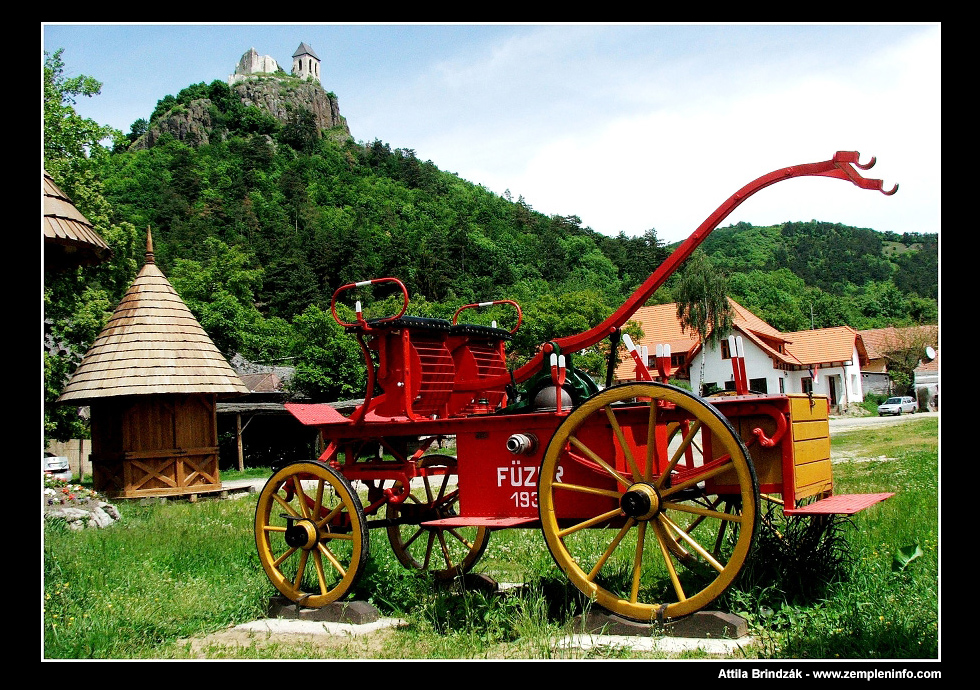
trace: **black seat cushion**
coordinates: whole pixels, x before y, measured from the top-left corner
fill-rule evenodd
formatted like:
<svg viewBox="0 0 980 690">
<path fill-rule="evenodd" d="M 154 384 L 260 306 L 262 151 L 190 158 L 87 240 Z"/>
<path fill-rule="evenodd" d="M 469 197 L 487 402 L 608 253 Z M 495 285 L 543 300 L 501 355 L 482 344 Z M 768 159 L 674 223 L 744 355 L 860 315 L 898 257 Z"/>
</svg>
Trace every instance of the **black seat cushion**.
<svg viewBox="0 0 980 690">
<path fill-rule="evenodd" d="M 512 337 L 511 333 L 504 329 L 486 326 L 471 324 L 457 324 L 452 326 L 452 335 L 463 335 L 476 338 L 495 340 L 503 340 L 510 341 Z"/>
<path fill-rule="evenodd" d="M 443 319 L 412 316 L 402 316 L 393 320 L 375 319 L 370 319 L 366 322 L 370 328 L 374 330 L 406 328 L 414 330 L 422 330 L 444 332 L 450 332 L 453 327 L 450 321 Z M 348 332 L 360 330 L 360 327 L 355 325 L 347 327 Z"/>
</svg>

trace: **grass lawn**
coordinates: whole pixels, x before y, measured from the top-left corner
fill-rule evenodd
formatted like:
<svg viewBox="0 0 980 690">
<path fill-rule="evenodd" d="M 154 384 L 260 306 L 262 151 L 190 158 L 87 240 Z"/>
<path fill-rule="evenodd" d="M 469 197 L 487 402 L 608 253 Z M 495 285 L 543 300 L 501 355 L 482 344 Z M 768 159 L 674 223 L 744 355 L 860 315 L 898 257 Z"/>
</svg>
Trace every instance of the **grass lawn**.
<svg viewBox="0 0 980 690">
<path fill-rule="evenodd" d="M 43 657 L 48 658 L 148 659 L 153 658 L 280 658 L 553 659 L 574 655 L 553 643 L 569 630 L 573 616 L 581 611 L 581 600 L 558 572 L 538 530 L 506 530 L 494 533 L 486 553 L 475 568 L 499 581 L 525 583 L 515 594 L 504 596 L 441 588 L 398 565 L 381 529 L 371 532 L 371 560 L 353 595 L 370 601 L 386 615 L 403 617 L 409 625 L 371 637 L 325 641 L 194 643 L 189 641 L 262 616 L 273 589 L 259 565 L 253 538 L 254 494 L 237 499 L 143 505 L 136 501 L 119 503 L 123 518 L 109 528 L 74 531 L 50 520 L 43 527 Z M 897 496 L 830 528 L 824 541 L 811 547 L 805 529 L 776 521 L 785 539 L 760 539 L 749 573 L 714 606 L 746 617 L 759 644 L 742 652 L 742 658 L 789 659 L 933 659 L 939 657 L 938 602 L 938 419 L 925 417 L 898 425 L 841 434 L 832 440 L 836 493 L 895 491 Z M 589 652 L 586 656 L 659 656 L 608 650 Z"/>
</svg>

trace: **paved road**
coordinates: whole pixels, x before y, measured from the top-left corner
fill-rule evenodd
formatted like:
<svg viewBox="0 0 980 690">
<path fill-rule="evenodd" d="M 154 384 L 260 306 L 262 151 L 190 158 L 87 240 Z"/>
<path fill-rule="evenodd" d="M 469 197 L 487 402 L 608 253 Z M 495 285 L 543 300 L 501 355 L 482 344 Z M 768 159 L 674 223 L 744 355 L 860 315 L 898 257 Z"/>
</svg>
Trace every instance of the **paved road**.
<svg viewBox="0 0 980 690">
<path fill-rule="evenodd" d="M 856 417 L 843 417 L 830 419 L 830 429 L 831 433 L 849 431 L 883 425 L 901 424 L 917 419 L 928 417 L 938 418 L 939 412 L 925 412 L 905 415 L 880 417 L 878 416 Z"/>
</svg>

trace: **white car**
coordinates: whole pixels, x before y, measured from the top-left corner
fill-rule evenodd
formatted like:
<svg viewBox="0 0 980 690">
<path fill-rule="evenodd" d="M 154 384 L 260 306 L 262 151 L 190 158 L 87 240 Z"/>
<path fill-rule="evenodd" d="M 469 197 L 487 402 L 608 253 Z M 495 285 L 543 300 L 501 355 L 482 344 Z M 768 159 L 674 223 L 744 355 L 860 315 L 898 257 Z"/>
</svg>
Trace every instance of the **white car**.
<svg viewBox="0 0 980 690">
<path fill-rule="evenodd" d="M 900 397 L 890 397 L 882 404 L 877 407 L 879 416 L 888 415 L 900 415 L 906 412 L 913 413 L 917 410 L 917 404 L 914 398 L 910 396 L 902 396 Z"/>
<path fill-rule="evenodd" d="M 43 472 L 48 476 L 66 481 L 72 480 L 72 474 L 69 463 L 69 459 L 64 456 L 57 456 L 49 452 L 44 452 L 42 456 L 42 462 Z"/>
</svg>

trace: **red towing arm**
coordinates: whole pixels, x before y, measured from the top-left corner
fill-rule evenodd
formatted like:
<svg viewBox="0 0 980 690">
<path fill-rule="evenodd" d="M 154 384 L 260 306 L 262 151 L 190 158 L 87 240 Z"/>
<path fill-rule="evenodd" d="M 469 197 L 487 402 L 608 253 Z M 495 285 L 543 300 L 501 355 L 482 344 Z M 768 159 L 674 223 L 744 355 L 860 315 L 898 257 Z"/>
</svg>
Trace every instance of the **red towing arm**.
<svg viewBox="0 0 980 690">
<path fill-rule="evenodd" d="M 838 151 L 831 160 L 787 167 L 769 173 L 744 186 L 714 211 L 649 277 L 627 300 L 624 304 L 598 326 L 582 333 L 553 340 L 563 353 L 575 352 L 591 347 L 624 326 L 635 313 L 690 256 L 714 229 L 743 202 L 757 192 L 780 181 L 803 176 L 824 176 L 849 181 L 864 189 L 876 190 L 890 196 L 898 190 L 897 183 L 890 191 L 884 191 L 882 180 L 865 178 L 855 169 L 868 170 L 876 163 L 875 157 L 866 164 L 859 163 L 859 152 Z M 513 372 L 513 380 L 519 383 L 525 381 L 540 369 L 543 358 L 554 349 L 547 343 L 531 361 Z M 456 390 L 466 390 L 501 386 L 511 382 L 511 375 L 490 381 L 457 382 Z"/>
</svg>

